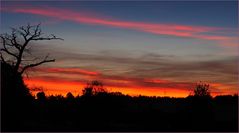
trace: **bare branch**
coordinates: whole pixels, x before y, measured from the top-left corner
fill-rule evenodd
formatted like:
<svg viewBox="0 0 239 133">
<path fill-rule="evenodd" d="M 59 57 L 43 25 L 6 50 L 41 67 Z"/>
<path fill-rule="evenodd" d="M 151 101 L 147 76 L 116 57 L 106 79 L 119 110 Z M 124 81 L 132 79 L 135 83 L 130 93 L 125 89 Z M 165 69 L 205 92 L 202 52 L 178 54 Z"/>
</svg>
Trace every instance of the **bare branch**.
<svg viewBox="0 0 239 133">
<path fill-rule="evenodd" d="M 47 55 L 44 60 L 37 63 L 30 64 L 23 67 L 20 73 L 20 74 L 25 73 L 23 72 L 29 68 L 31 68 L 45 63 L 50 62 L 55 62 L 55 59 L 48 60 L 47 57 L 48 59 L 48 55 Z"/>
<path fill-rule="evenodd" d="M 2 36 L 0 36 L 2 40 L 3 48 L 0 50 L 3 51 L 12 56 L 16 58 L 17 58 L 19 57 L 15 54 L 9 51 L 7 47 L 5 46 L 7 45 L 6 38 L 1 35 Z"/>
<path fill-rule="evenodd" d="M 36 37 L 34 36 L 38 36 L 42 35 L 40 27 L 40 22 L 36 27 L 34 31 L 34 35 L 32 36 Z"/>
<path fill-rule="evenodd" d="M 28 53 L 28 56 L 32 56 L 31 51 L 31 47 L 27 46 L 33 41 L 46 40 L 64 40 L 61 38 L 59 38 L 52 34 L 48 36 L 43 36 L 43 34 L 40 28 L 40 24 L 41 26 L 40 22 L 38 25 L 33 25 L 33 26 L 29 24 L 26 26 L 22 26 L 18 28 L 11 28 L 12 30 L 13 31 L 9 34 L 1 34 L 0 36 L 2 40 L 1 44 L 4 46 L 0 50 L 1 53 L 0 58 L 2 61 L 7 63 L 12 62 L 12 65 L 15 70 L 21 74 L 27 69 L 33 67 L 40 65 L 44 63 L 56 61 L 54 60 L 48 60 L 48 55 L 41 61 L 37 63 L 33 63 L 36 61 L 36 58 L 31 60 L 24 60 L 25 53 Z M 6 54 L 14 57 L 14 59 L 10 59 L 9 61 L 4 60 L 4 58 L 2 54 L 2 52 L 5 52 Z M 28 62 L 31 64 L 26 65 L 24 64 Z M 22 69 L 22 66 L 26 66 L 24 67 Z M 18 40 L 21 39 L 21 41 Z M 16 61 L 15 59 L 16 57 Z"/>
<path fill-rule="evenodd" d="M 18 49 L 19 52 L 21 50 L 21 46 L 17 41 L 16 29 L 13 28 L 12 31 L 11 40 L 11 44 L 13 44 L 16 49 Z"/>
</svg>

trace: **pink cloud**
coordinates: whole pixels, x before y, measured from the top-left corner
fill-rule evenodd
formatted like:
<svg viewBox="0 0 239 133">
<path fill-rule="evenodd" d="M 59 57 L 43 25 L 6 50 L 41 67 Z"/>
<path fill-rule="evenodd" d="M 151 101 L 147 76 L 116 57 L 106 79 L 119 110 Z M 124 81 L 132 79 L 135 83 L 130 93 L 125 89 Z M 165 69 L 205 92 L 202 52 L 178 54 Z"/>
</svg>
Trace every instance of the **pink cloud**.
<svg viewBox="0 0 239 133">
<path fill-rule="evenodd" d="M 222 30 L 224 29 L 216 27 L 196 26 L 192 26 L 173 24 L 166 24 L 138 22 L 129 21 L 125 21 L 113 19 L 110 19 L 105 17 L 101 17 L 94 15 L 70 10 L 55 8 L 46 7 L 42 8 L 38 7 L 32 7 L 26 6 L 28 7 L 21 6 L 23 7 L 16 7 L 4 8 L 3 10 L 11 12 L 20 13 L 24 13 L 38 15 L 54 18 L 68 21 L 72 21 L 78 23 L 107 26 L 113 27 L 117 27 L 122 28 L 131 29 L 144 32 L 161 35 L 167 35 L 181 37 L 185 37 L 201 39 L 206 40 L 227 41 L 233 38 L 231 37 L 215 35 L 204 35 L 204 33 L 209 33 Z"/>
</svg>

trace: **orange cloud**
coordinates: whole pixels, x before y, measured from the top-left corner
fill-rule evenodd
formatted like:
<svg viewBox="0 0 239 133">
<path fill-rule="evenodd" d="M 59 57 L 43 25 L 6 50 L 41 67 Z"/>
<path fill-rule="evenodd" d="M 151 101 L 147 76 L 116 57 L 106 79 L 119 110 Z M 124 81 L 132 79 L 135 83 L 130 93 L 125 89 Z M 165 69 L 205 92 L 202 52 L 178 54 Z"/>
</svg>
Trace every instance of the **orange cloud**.
<svg viewBox="0 0 239 133">
<path fill-rule="evenodd" d="M 205 33 L 209 33 L 217 31 L 223 30 L 223 28 L 210 27 L 202 26 L 189 26 L 185 25 L 169 24 L 148 23 L 142 22 L 124 21 L 113 19 L 108 19 L 104 17 L 98 17 L 93 15 L 75 11 L 56 8 L 52 8 L 46 7 L 42 8 L 38 7 L 20 6 L 22 7 L 4 8 L 4 12 L 5 11 L 20 13 L 24 13 L 38 15 L 64 20 L 87 24 L 96 25 L 100 25 L 107 26 L 124 28 L 136 30 L 155 34 L 164 35 L 168 35 L 180 37 L 185 37 L 201 39 L 208 40 L 227 41 L 234 38 L 231 37 L 215 35 L 202 35 Z"/>
</svg>

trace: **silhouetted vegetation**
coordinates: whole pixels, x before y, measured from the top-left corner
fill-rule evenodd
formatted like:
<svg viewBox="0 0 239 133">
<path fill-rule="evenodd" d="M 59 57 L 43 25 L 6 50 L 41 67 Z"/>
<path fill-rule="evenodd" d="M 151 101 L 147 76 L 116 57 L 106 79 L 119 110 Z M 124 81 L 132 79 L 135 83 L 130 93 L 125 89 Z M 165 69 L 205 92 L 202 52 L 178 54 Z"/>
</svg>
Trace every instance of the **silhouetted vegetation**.
<svg viewBox="0 0 239 133">
<path fill-rule="evenodd" d="M 209 90 L 209 84 L 207 84 L 200 82 L 201 83 L 197 84 L 194 90 L 194 96 L 197 97 L 211 97 Z"/>
<path fill-rule="evenodd" d="M 7 64 L 11 66 L 18 74 L 22 75 L 27 69 L 38 66 L 45 63 L 49 62 L 53 62 L 56 60 L 54 59 L 48 59 L 49 54 L 42 59 L 41 60 L 38 56 L 37 58 L 33 56 L 31 52 L 31 48 L 32 42 L 36 41 L 51 40 L 58 40 L 56 39 L 64 40 L 60 38 L 59 38 L 52 34 L 48 36 L 43 34 L 40 28 L 40 24 L 36 25 L 32 25 L 28 24 L 27 26 L 22 26 L 18 28 L 11 28 L 11 34 L 7 33 L 3 34 L 0 35 L 1 40 L 0 59 L 4 64 Z"/>
<path fill-rule="evenodd" d="M 83 90 L 83 95 L 74 97 L 70 92 L 64 97 L 60 95 L 56 96 L 46 96 L 44 92 L 39 92 L 35 98 L 30 94 L 28 88 L 24 85 L 21 74 L 25 71 L 24 67 L 20 69 L 18 64 L 22 61 L 22 57 L 15 62 L 8 62 L 1 55 L 1 89 L 2 112 L 1 125 L 2 131 L 89 131 L 172 131 L 212 131 L 216 132 L 223 131 L 227 132 L 231 131 L 238 132 L 238 95 L 219 96 L 212 98 L 209 92 L 209 85 L 201 84 L 197 85 L 194 91 L 194 95 L 186 98 L 153 97 L 141 96 L 134 97 L 117 92 L 108 92 L 101 82 L 97 81 L 90 82 Z M 44 38 L 39 37 L 41 34 L 37 26 L 34 33 L 30 33 L 31 26 L 28 26 L 25 31 L 23 26 L 20 30 L 13 29 L 13 33 L 9 36 L 14 42 L 16 33 L 21 32 L 26 33 L 25 37 L 31 35 L 33 40 L 36 35 L 38 40 L 58 39 L 56 37 Z M 24 45 L 20 45 L 12 42 L 9 46 L 22 49 L 20 51 L 25 52 Z M 30 65 L 30 67 L 42 64 L 38 63 L 35 65 Z M 7 52 L 8 48 L 0 51 Z M 49 62 L 46 58 L 42 62 Z M 3 44 L 7 47 L 8 43 Z M 1 39 L 7 39 L 3 37 Z"/>
<path fill-rule="evenodd" d="M 86 84 L 88 85 L 83 89 L 82 94 L 83 92 L 83 96 L 91 96 L 100 94 L 107 93 L 107 90 L 103 87 L 103 83 L 102 83 L 99 81 L 95 80 Z"/>
<path fill-rule="evenodd" d="M 238 119 L 238 95 L 219 96 L 212 98 L 200 98 L 197 96 L 190 96 L 186 98 L 151 97 L 143 96 L 136 96 L 134 97 L 123 94 L 119 92 L 107 92 L 104 88 L 102 83 L 98 81 L 89 82 L 83 91 L 84 95 L 74 97 L 70 92 L 64 97 L 59 95 L 57 96 L 45 96 L 45 92 L 39 92 L 35 98 L 32 97 L 23 83 L 20 76 L 10 74 L 9 71 L 13 71 L 10 66 L 2 63 L 2 75 L 3 73 L 2 83 L 4 83 L 2 87 L 2 131 L 237 131 Z"/>
<path fill-rule="evenodd" d="M 24 84 L 21 75 L 17 72 L 9 65 L 5 63 L 1 63 L 1 105 L 2 127 L 6 129 L 20 130 L 20 128 L 24 128 L 25 127 L 21 127 L 21 124 L 28 121 L 30 117 L 34 117 L 34 115 L 31 111 L 34 104 L 34 97 L 32 97 L 27 88 Z M 24 120 L 23 122 L 21 121 Z"/>
</svg>

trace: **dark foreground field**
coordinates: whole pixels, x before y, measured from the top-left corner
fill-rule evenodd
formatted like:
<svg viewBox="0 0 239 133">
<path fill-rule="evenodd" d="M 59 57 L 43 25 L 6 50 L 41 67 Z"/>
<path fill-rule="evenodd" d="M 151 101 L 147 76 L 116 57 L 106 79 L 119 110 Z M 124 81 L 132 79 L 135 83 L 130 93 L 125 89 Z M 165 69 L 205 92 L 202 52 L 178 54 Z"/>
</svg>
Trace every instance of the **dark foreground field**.
<svg viewBox="0 0 239 133">
<path fill-rule="evenodd" d="M 172 131 L 212 131 L 216 132 L 223 131 L 227 132 L 231 131 L 238 132 L 238 96 L 218 96 L 214 98 L 206 97 L 198 97 L 192 96 L 185 98 L 171 98 L 149 97 L 142 97 L 144 96 L 134 97 L 127 96 L 119 93 L 111 93 L 103 92 L 92 95 L 86 95 L 74 98 L 74 97 L 70 95 L 66 98 L 59 96 L 45 97 L 43 93 L 38 93 L 38 99 L 35 99 L 30 96 L 20 77 L 10 72 L 7 66 L 3 66 L 2 70 L 2 93 L 1 99 L 2 105 L 1 120 L 1 131 Z"/>
<path fill-rule="evenodd" d="M 74 99 L 66 99 L 53 97 L 46 100 L 38 100 L 32 101 L 31 105 L 27 105 L 24 103 L 18 103 L 17 105 L 5 108 L 3 106 L 2 117 L 2 131 L 237 131 L 238 120 L 237 109 L 237 97 L 218 97 L 214 99 L 202 101 L 192 98 L 183 99 L 165 98 L 152 98 L 140 97 L 118 96 L 106 94 L 90 97 L 82 97 Z"/>
</svg>

